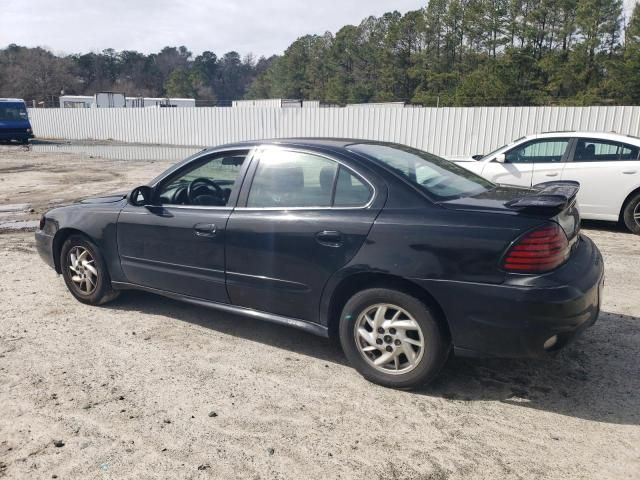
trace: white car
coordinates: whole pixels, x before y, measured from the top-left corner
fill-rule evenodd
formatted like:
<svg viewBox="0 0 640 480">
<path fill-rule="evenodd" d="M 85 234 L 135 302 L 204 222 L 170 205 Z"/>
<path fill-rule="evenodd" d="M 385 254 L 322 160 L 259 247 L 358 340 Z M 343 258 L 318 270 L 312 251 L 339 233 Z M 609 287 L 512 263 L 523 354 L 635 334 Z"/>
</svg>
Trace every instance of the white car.
<svg viewBox="0 0 640 480">
<path fill-rule="evenodd" d="M 582 218 L 589 219 L 622 222 L 634 233 L 640 234 L 640 138 L 612 133 L 580 132 L 550 132 L 523 137 L 484 156 L 477 155 L 472 158 L 455 162 L 495 183 L 511 184 L 529 187 L 540 183 L 557 180 L 574 180 L 580 183 L 578 201 Z"/>
</svg>

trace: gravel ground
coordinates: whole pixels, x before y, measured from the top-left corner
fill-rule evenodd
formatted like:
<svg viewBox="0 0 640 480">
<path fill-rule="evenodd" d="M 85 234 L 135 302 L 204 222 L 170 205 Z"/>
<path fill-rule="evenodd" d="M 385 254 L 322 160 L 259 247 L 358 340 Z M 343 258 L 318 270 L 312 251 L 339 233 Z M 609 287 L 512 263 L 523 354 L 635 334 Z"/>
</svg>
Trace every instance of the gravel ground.
<svg viewBox="0 0 640 480">
<path fill-rule="evenodd" d="M 90 158 L 87 154 L 25 151 L 17 147 L 0 147 L 0 225 L 5 222 L 0 244 L 0 477 L 21 479 L 78 478 L 225 478 L 276 479 L 339 478 L 400 479 L 640 479 L 640 238 L 605 225 L 587 224 L 584 231 L 596 241 L 605 257 L 607 272 L 603 311 L 597 323 L 576 342 L 553 358 L 529 361 L 451 359 L 436 382 L 418 392 L 393 391 L 365 382 L 347 363 L 337 344 L 295 330 L 204 309 L 143 293 L 127 293 L 113 303 L 99 308 L 82 305 L 67 293 L 63 281 L 38 259 L 30 232 L 15 231 L 6 224 L 34 220 L 51 205 L 71 201 L 87 194 L 125 190 L 156 175 L 174 160 L 125 161 Z"/>
</svg>

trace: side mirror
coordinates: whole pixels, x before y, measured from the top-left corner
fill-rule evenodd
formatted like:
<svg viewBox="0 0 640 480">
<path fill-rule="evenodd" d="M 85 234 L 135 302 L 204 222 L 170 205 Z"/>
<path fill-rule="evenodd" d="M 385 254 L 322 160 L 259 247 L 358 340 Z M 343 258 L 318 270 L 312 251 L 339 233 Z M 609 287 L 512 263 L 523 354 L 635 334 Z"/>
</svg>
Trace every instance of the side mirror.
<svg viewBox="0 0 640 480">
<path fill-rule="evenodd" d="M 153 193 L 153 189 L 148 186 L 139 186 L 132 190 L 128 197 L 128 201 L 131 205 L 136 206 L 147 206 L 152 205 Z"/>
<path fill-rule="evenodd" d="M 471 157 L 474 160 L 479 160 L 485 156 L 482 154 L 476 154 Z"/>
<path fill-rule="evenodd" d="M 503 153 L 497 154 L 494 160 L 495 161 L 499 163 L 506 163 L 506 155 Z"/>
</svg>

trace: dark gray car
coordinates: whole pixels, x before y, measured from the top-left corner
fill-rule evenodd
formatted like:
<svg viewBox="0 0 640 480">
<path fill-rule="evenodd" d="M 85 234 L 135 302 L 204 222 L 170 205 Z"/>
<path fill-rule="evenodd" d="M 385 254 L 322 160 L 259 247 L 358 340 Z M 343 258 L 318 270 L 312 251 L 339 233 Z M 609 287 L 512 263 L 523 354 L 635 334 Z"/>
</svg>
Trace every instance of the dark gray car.
<svg viewBox="0 0 640 480">
<path fill-rule="evenodd" d="M 293 326 L 319 335 L 339 337 L 346 356 L 366 378 L 389 387 L 409 388 L 434 379 L 452 349 L 455 354 L 477 356 L 537 356 L 558 349 L 597 319 L 604 268 L 597 246 L 579 232 L 579 215 L 574 202 L 578 184 L 557 182 L 530 189 L 496 185 L 448 161 L 405 146 L 357 140 L 292 139 L 241 143 L 202 151 L 128 194 L 91 199 L 45 213 L 36 235 L 37 248 L 46 262 L 62 274 L 71 293 L 82 302 L 97 305 L 111 300 L 123 289 L 145 290 L 200 305 Z"/>
</svg>

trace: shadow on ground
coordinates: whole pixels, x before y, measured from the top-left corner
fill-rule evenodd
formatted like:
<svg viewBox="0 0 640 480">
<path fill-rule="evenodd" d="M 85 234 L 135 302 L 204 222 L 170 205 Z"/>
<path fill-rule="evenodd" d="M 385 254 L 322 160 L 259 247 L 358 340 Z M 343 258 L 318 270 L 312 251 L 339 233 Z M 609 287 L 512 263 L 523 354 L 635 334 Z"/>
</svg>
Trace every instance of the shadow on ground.
<svg viewBox="0 0 640 480">
<path fill-rule="evenodd" d="M 569 346 L 554 356 L 540 360 L 480 359 L 451 358 L 437 379 L 433 383 L 407 395 L 423 395 L 464 402 L 481 401 L 498 401 L 517 406 L 536 409 L 584 419 L 617 424 L 640 424 L 640 318 L 603 312 L 595 325 Z M 294 329 L 249 318 L 219 312 L 140 292 L 125 292 L 120 299 L 107 306 L 115 309 L 161 315 L 205 327 L 218 332 L 273 346 L 288 351 L 343 365 L 347 363 L 338 343 Z"/>
<path fill-rule="evenodd" d="M 621 224 L 614 222 L 603 221 L 595 220 L 584 220 L 584 218 L 581 222 L 581 228 L 584 229 L 605 231 L 626 234 L 633 235 L 626 227 Z"/>
<path fill-rule="evenodd" d="M 554 356 L 540 360 L 479 359 L 451 358 L 436 381 L 422 390 L 422 394 L 466 401 L 484 400 L 495 401 L 606 423 L 640 425 L 640 317 L 601 312 L 597 323 L 574 342 Z"/>
<path fill-rule="evenodd" d="M 160 315 L 208 328 L 214 331 L 269 345 L 296 353 L 313 357 L 328 362 L 345 365 L 347 362 L 338 343 L 297 329 L 251 318 L 188 304 L 145 292 L 126 291 L 115 301 L 106 305 L 106 308 L 140 312 L 148 314 Z"/>
</svg>

